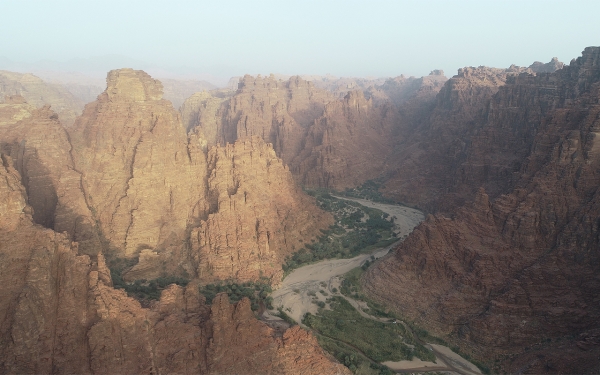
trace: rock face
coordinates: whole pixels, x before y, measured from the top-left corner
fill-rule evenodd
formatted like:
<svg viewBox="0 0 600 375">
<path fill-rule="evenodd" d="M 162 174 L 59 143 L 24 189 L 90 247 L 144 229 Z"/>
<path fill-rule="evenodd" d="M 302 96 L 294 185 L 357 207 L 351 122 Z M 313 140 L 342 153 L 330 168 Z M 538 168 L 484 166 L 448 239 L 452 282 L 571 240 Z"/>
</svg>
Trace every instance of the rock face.
<svg viewBox="0 0 600 375">
<path fill-rule="evenodd" d="M 433 106 L 421 105 L 420 110 L 413 111 L 405 122 L 413 125 L 401 128 L 399 141 L 394 156 L 390 158 L 389 176 L 385 184 L 385 194 L 399 201 L 419 207 L 430 212 L 439 211 L 450 212 L 472 198 L 480 186 L 484 186 L 488 194 L 495 197 L 514 183 L 513 174 L 518 171 L 531 140 L 522 141 L 524 129 L 504 127 L 500 130 L 489 117 L 494 115 L 496 94 L 506 83 L 523 73 L 534 73 L 533 69 L 513 66 L 505 69 L 483 67 L 459 69 L 458 74 L 447 81 L 437 96 Z M 521 118 L 514 121 L 540 121 L 539 113 L 546 109 L 537 107 L 536 98 L 520 94 L 520 98 L 531 98 L 529 103 L 520 103 L 521 106 L 529 106 L 529 112 L 519 114 L 530 119 Z M 561 66 L 554 60 L 544 66 Z M 503 111 L 502 116 L 511 116 L 510 111 Z M 480 148 L 476 154 L 470 147 Z M 481 140 L 471 144 L 472 138 Z"/>
<path fill-rule="evenodd" d="M 459 69 L 458 75 L 449 79 L 436 97 L 434 106 L 429 109 L 429 113 L 421 112 L 424 118 L 417 116 L 411 122 L 416 126 L 402 130 L 405 135 L 396 150 L 389 178 L 385 185 L 384 192 L 397 200 L 410 205 L 416 205 L 427 211 L 444 210 L 448 211 L 464 202 L 465 195 L 472 196 L 474 192 L 472 187 L 466 191 L 458 187 L 460 180 L 460 168 L 466 156 L 467 140 L 474 135 L 485 121 L 491 98 L 506 81 L 508 76 L 523 73 L 526 69 L 513 66 L 507 69 L 500 69 L 484 67 Z"/>
<path fill-rule="evenodd" d="M 557 70 L 561 69 L 564 67 L 564 63 L 560 62 L 555 56 L 550 62 L 545 64 L 541 62 L 537 61 L 535 62 L 531 65 L 529 67 L 533 72 L 538 73 L 552 73 Z"/>
<path fill-rule="evenodd" d="M 295 184 L 288 169 L 276 155 L 274 150 L 259 137 L 253 136 L 222 147 L 213 147 L 208 154 L 208 194 L 211 213 L 192 230 L 191 239 L 192 252 L 197 259 L 199 278 L 210 280 L 228 278 L 240 280 L 255 280 L 265 275 L 279 281 L 283 273 L 280 265 L 286 256 L 303 247 L 303 242 L 312 237 L 319 228 L 327 227 L 331 222 L 331 216 L 319 210 L 308 210 L 313 203 Z"/>
<path fill-rule="evenodd" d="M 124 69 L 110 72 L 107 79 L 107 90 L 94 102 L 87 105 L 82 116 L 74 124 L 71 135 L 76 166 L 83 174 L 82 186 L 111 257 L 139 258 L 139 263 L 125 275 L 126 279 L 150 279 L 166 274 L 174 274 L 205 277 L 210 280 L 236 278 L 250 281 L 264 275 L 277 283 L 282 275 L 281 268 L 285 256 L 299 247 L 299 235 L 305 240 L 316 237 L 320 228 L 328 227 L 332 219 L 320 210 L 294 185 L 289 172 L 275 155 L 271 146 L 258 139 L 251 139 L 209 151 L 205 135 L 197 131 L 187 134 L 170 102 L 162 99 L 162 85 L 143 72 Z M 233 258 L 238 260 L 235 266 L 231 264 Z M 226 268 L 221 262 L 230 262 Z"/>
<path fill-rule="evenodd" d="M 379 176 L 387 167 L 386 160 L 393 146 L 392 132 L 397 119 L 395 108 L 387 103 L 376 108 L 371 100 L 367 100 L 361 91 L 350 91 L 342 101 L 336 101 L 328 103 L 323 114 L 310 129 L 303 150 L 292 162 L 292 170 L 299 180 L 310 186 L 320 186 L 338 190 L 354 186 L 368 180 Z"/>
<path fill-rule="evenodd" d="M 194 208 L 205 195 L 204 176 L 207 170 L 204 154 L 192 145 L 188 148 L 187 137 L 170 102 L 162 99 L 162 85 L 141 71 L 126 70 L 110 71 L 107 80 L 107 90 L 94 102 L 87 105 L 82 116 L 78 118 L 70 133 L 76 165 L 83 174 L 83 188 L 89 203 L 94 209 L 102 234 L 119 256 L 132 257 L 144 249 L 152 249 L 157 252 L 167 252 L 170 246 L 184 237 L 188 222 L 192 217 Z"/>
<path fill-rule="evenodd" d="M 438 156 L 445 164 L 455 167 L 448 170 L 449 191 L 454 185 L 465 191 L 475 191 L 470 201 L 454 212 L 451 218 L 442 214 L 430 215 L 396 251 L 394 255 L 370 269 L 364 281 L 365 286 L 372 295 L 452 341 L 467 348 L 482 359 L 502 358 L 502 370 L 540 372 L 597 372 L 600 368 L 598 357 L 600 349 L 596 339 L 600 310 L 597 297 L 600 293 L 599 225 L 597 218 L 600 211 L 597 187 L 600 182 L 596 172 L 600 163 L 596 142 L 600 115 L 598 104 L 600 97 L 600 48 L 587 48 L 581 57 L 555 73 L 523 74 L 506 78 L 505 84 L 490 92 L 485 117 L 475 113 L 456 152 Z M 433 195 L 416 197 L 415 201 L 430 202 Z M 454 104 L 448 108 L 449 113 L 461 114 Z M 442 101 L 448 90 L 442 90 L 437 98 Z M 422 177 L 426 187 L 432 180 Z"/>
<path fill-rule="evenodd" d="M 404 127 L 410 127 L 434 101 L 435 95 L 445 80 L 442 72 L 434 72 L 431 76 L 418 79 L 401 77 L 379 86 L 373 86 L 364 92 L 360 90 L 345 90 L 342 98 L 338 100 L 339 88 L 332 93 L 298 77 L 293 77 L 286 81 L 277 80 L 273 75 L 267 78 L 246 76 L 241 79 L 237 93 L 225 101 L 205 94 L 196 94 L 181 108 L 185 120 L 192 131 L 207 138 L 208 145 L 229 143 L 252 136 L 258 136 L 272 144 L 277 154 L 291 170 L 297 182 L 303 185 L 339 189 L 360 185 L 364 181 L 377 177 L 389 169 L 387 161 Z M 353 84 L 346 87 L 361 88 Z"/>
<path fill-rule="evenodd" d="M 77 245 L 66 236 L 34 224 L 26 203 L 27 197 L 19 175 L 4 155 L 0 167 L 0 255 L 2 259 L 0 266 L 0 317 L 3 323 L 0 327 L 0 373 L 72 373 L 85 374 L 150 373 L 213 374 L 227 373 L 304 374 L 350 374 L 346 368 L 329 360 L 318 346 L 314 337 L 297 327 L 287 330 L 282 337 L 277 337 L 274 331 L 254 317 L 247 299 L 233 305 L 228 304 L 226 295 L 219 295 L 209 309 L 195 284 L 184 288 L 173 286 L 163 292 L 160 301 L 151 309 L 145 309 L 121 290 L 114 290 L 102 253 L 95 256 L 78 255 Z"/>
<path fill-rule="evenodd" d="M 197 80 L 184 80 L 160 78 L 160 80 L 164 88 L 164 95 L 165 99 L 170 100 L 176 109 L 182 105 L 186 99 L 195 93 L 205 90 L 210 90 L 218 88 L 209 82 Z"/>
<path fill-rule="evenodd" d="M 77 98 L 61 85 L 44 82 L 43 80 L 31 74 L 25 74 L 6 71 L 0 71 L 0 100 L 6 96 L 20 95 L 25 98 L 28 103 L 38 108 L 40 108 L 46 105 L 51 105 L 53 109 L 58 115 L 62 123 L 69 127 L 74 121 L 76 116 L 80 114 L 83 108 L 84 102 Z"/>
<path fill-rule="evenodd" d="M 36 223 L 60 233 L 66 232 L 71 240 L 79 242 L 79 248 L 83 253 L 94 254 L 101 250 L 100 240 L 95 229 L 95 224 L 81 188 L 81 175 L 74 167 L 68 134 L 60 123 L 57 115 L 48 106 L 38 109 L 25 103 L 23 97 L 14 96 L 6 99 L 4 104 L 0 104 L 0 151 L 10 158 L 11 164 L 19 171 L 28 196 L 27 202 L 33 209 L 33 219 Z"/>
</svg>

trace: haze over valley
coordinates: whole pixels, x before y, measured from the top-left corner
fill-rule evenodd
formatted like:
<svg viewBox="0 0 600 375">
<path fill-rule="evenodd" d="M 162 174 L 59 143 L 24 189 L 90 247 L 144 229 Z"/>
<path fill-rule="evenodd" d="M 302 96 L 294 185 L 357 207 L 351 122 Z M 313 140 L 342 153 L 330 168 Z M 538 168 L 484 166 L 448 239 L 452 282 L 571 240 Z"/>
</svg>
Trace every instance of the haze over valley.
<svg viewBox="0 0 600 375">
<path fill-rule="evenodd" d="M 30 25 L 18 35 L 0 32 L 0 223 L 0 374 L 348 374 L 437 373 L 471 375 L 493 373 L 600 373 L 600 145 L 600 54 L 590 17 L 597 5 L 578 2 L 572 5 L 525 2 L 518 8 L 502 7 L 473 3 L 460 12 L 441 1 L 419 6 L 410 2 L 330 3 L 317 7 L 266 2 L 214 5 L 183 3 L 169 8 L 154 2 L 109 3 L 103 5 L 38 3 L 25 21 L 22 5 L 7 5 L 11 25 Z M 571 28 L 549 27 L 543 39 L 535 27 L 560 15 L 567 26 L 576 12 L 580 17 Z M 493 36 L 509 13 L 516 20 L 503 39 Z M 84 13 L 102 17 L 83 23 Z"/>
</svg>

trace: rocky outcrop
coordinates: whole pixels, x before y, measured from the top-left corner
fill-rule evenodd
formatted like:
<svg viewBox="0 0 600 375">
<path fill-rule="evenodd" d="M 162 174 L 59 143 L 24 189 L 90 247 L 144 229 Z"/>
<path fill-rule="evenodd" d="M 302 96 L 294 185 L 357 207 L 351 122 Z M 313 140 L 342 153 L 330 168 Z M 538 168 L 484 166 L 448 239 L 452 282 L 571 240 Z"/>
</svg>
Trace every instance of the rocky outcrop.
<svg viewBox="0 0 600 375">
<path fill-rule="evenodd" d="M 445 79 L 443 72 L 437 71 L 428 76 L 418 79 L 401 77 L 390 80 L 380 86 L 372 86 L 364 93 L 360 90 L 346 90 L 341 98 L 298 77 L 293 77 L 286 81 L 277 80 L 273 75 L 267 78 L 246 76 L 240 79 L 239 88 L 236 94 L 224 101 L 206 94 L 196 94 L 181 108 L 185 122 L 192 132 L 207 139 L 208 145 L 229 143 L 252 136 L 258 136 L 272 145 L 277 154 L 291 170 L 297 182 L 307 186 L 342 189 L 359 185 L 365 181 L 379 176 L 389 168 L 387 160 L 398 140 L 405 133 L 402 129 L 418 121 L 431 106 Z M 347 87 L 362 88 L 348 83 Z"/>
<path fill-rule="evenodd" d="M 560 62 L 556 57 L 553 57 L 550 62 L 544 64 L 544 63 L 537 61 L 535 62 L 531 65 L 529 67 L 533 72 L 538 73 L 552 73 L 556 71 L 557 70 L 561 69 L 565 66 L 564 63 Z"/>
<path fill-rule="evenodd" d="M 500 69 L 484 67 L 459 69 L 458 75 L 448 80 L 436 96 L 435 103 L 428 115 L 426 111 L 420 114 L 426 118 L 415 116 L 411 122 L 416 126 L 403 129 L 400 141 L 393 156 L 388 180 L 385 184 L 384 193 L 397 200 L 413 206 L 418 206 L 427 211 L 450 211 L 464 202 L 466 198 L 474 194 L 473 187 L 466 190 L 457 186 L 461 178 L 460 168 L 464 162 L 469 144 L 468 140 L 475 135 L 486 122 L 491 99 L 510 76 L 526 72 L 525 68 L 512 66 L 507 69 Z"/>
<path fill-rule="evenodd" d="M 76 116 L 80 114 L 83 108 L 84 102 L 76 97 L 61 85 L 46 82 L 32 74 L 27 74 L 4 71 L 0 71 L 0 100 L 6 96 L 20 95 L 25 98 L 28 103 L 38 108 L 48 105 L 52 106 L 53 110 L 57 113 L 62 123 L 69 127 L 74 121 Z"/>
<path fill-rule="evenodd" d="M 273 77 L 253 77 L 246 75 L 240 81 L 239 88 L 237 94 L 229 100 L 224 116 L 224 120 L 219 140 L 222 145 L 225 141 L 231 143 L 240 138 L 257 135 L 267 142 L 272 144 L 277 154 L 288 166 L 291 161 L 302 150 L 302 142 L 310 125 L 323 113 L 325 104 L 333 100 L 332 94 L 324 90 L 316 89 L 312 84 L 297 77 L 292 77 L 286 82 L 277 80 Z"/>
<path fill-rule="evenodd" d="M 151 279 L 167 274 L 198 276 L 207 280 L 237 279 L 246 281 L 268 276 L 276 284 L 282 276 L 281 265 L 286 255 L 301 247 L 299 241 L 313 238 L 333 220 L 317 208 L 294 184 L 288 169 L 284 167 L 273 151 L 272 146 L 257 138 L 247 138 L 232 145 L 210 147 L 203 132 L 196 128 L 188 136 L 171 104 L 162 98 L 160 83 L 141 71 L 123 70 L 109 72 L 107 89 L 95 103 L 90 103 L 72 128 L 71 136 L 77 169 L 82 172 L 84 193 L 97 221 L 111 259 L 118 257 L 137 258 L 139 263 L 124 274 L 126 280 Z M 211 101 L 210 96 L 200 94 L 193 97 L 201 105 Z M 202 110 L 198 117 L 206 119 L 206 111 Z"/>
<path fill-rule="evenodd" d="M 33 219 L 36 223 L 60 233 L 65 232 L 72 241 L 78 241 L 81 253 L 94 254 L 101 250 L 100 242 L 92 215 L 81 188 L 81 175 L 74 167 L 68 135 L 59 121 L 56 113 L 50 110 L 48 106 L 38 109 L 25 103 L 23 98 L 19 96 L 8 97 L 4 104 L 0 104 L 0 151 L 10 158 L 11 164 L 19 171 L 28 196 L 27 202 L 33 210 Z"/>
<path fill-rule="evenodd" d="M 218 137 L 217 132 L 221 125 L 221 115 L 220 111 L 221 105 L 226 99 L 218 96 L 213 96 L 211 92 L 202 91 L 195 93 L 185 100 L 180 109 L 183 124 L 188 132 L 192 129 L 201 134 L 202 138 L 207 140 L 210 145 L 214 145 L 218 143 L 217 141 Z"/>
<path fill-rule="evenodd" d="M 195 282 L 184 288 L 173 285 L 162 292 L 161 299 L 150 309 L 143 308 L 123 291 L 113 289 L 110 273 L 105 264 L 103 255 L 78 255 L 77 244 L 64 235 L 33 223 L 25 187 L 20 184 L 21 177 L 9 158 L 3 155 L 0 171 L 0 281 L 3 286 L 0 291 L 0 373 L 33 373 L 37 374 L 66 373 L 90 374 L 145 373 L 217 374 L 221 373 L 314 374 L 330 373 L 349 374 L 347 369 L 327 358 L 313 336 L 296 327 L 288 330 L 281 338 L 270 328 L 255 318 L 247 299 L 230 306 L 226 295 L 217 296 L 212 307 L 207 306 Z"/>
<path fill-rule="evenodd" d="M 206 173 L 206 164 L 204 154 L 195 143 L 188 146 L 187 136 L 170 102 L 162 99 L 162 85 L 143 72 L 126 69 L 110 72 L 107 78 L 107 89 L 96 101 L 87 105 L 82 116 L 78 118 L 70 132 L 76 167 L 83 175 L 83 189 L 102 233 L 115 256 L 134 257 L 142 250 L 149 249 L 169 257 L 185 237 L 187 226 L 198 210 L 203 211 L 203 199 L 205 195 L 204 177 Z M 183 262 L 180 258 L 169 261 L 175 264 Z"/>
<path fill-rule="evenodd" d="M 276 155 L 272 147 L 257 136 L 238 140 L 235 144 L 213 147 L 208 154 L 208 194 L 211 213 L 192 230 L 191 239 L 192 252 L 197 260 L 199 277 L 205 280 L 221 279 L 252 280 L 267 277 L 278 283 L 283 274 L 281 267 L 285 257 L 303 247 L 303 242 L 311 241 L 320 228 L 328 227 L 332 222 L 332 216 L 315 208 L 312 200 L 296 186 L 288 169 Z"/>
<path fill-rule="evenodd" d="M 358 185 L 365 181 L 379 176 L 387 168 L 387 158 L 393 146 L 394 141 L 391 136 L 397 117 L 395 109 L 392 105 L 386 104 L 376 107 L 371 100 L 367 100 L 361 91 L 351 91 L 343 100 L 329 103 L 325 108 L 324 114 L 317 120 L 308 133 L 303 150 L 292 162 L 292 170 L 298 180 L 309 186 L 319 186 L 338 190 Z"/>
<path fill-rule="evenodd" d="M 177 109 L 183 104 L 186 99 L 195 93 L 201 92 L 205 90 L 210 90 L 218 88 L 209 82 L 201 80 L 189 80 L 177 79 L 159 78 L 163 86 L 164 94 L 164 98 L 172 102 L 173 106 Z"/>
<path fill-rule="evenodd" d="M 597 104 L 600 97 L 600 48 L 587 48 L 581 57 L 556 73 L 510 76 L 491 98 L 483 123 L 477 123 L 477 132 L 464 134 L 464 157 L 457 185 L 477 193 L 450 217 L 440 214 L 430 215 L 396 251 L 394 255 L 370 269 L 364 281 L 366 288 L 373 296 L 452 341 L 467 348 L 482 359 L 502 358 L 502 370 L 510 372 L 539 371 L 594 372 L 598 367 L 597 356 L 600 350 L 594 338 L 600 313 L 596 300 L 600 291 L 598 241 L 599 225 L 596 218 L 600 212 L 597 169 L 600 164 L 595 141 L 600 113 Z M 573 353 L 566 363 L 560 351 Z"/>
</svg>

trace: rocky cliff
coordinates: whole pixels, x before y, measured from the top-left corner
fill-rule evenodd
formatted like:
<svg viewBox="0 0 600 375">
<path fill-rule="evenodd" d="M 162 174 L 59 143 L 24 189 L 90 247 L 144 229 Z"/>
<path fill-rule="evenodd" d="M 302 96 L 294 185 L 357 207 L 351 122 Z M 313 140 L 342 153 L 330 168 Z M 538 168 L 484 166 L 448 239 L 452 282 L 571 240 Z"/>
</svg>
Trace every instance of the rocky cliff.
<svg viewBox="0 0 600 375">
<path fill-rule="evenodd" d="M 0 373 L 72 373 L 85 374 L 145 373 L 220 374 L 224 373 L 307 374 L 350 374 L 349 370 L 327 357 L 312 335 L 296 327 L 280 333 L 256 319 L 247 299 L 231 306 L 224 294 L 216 297 L 211 306 L 206 304 L 195 279 L 185 288 L 174 285 L 162 291 L 161 299 L 146 309 L 122 290 L 115 290 L 102 250 L 111 252 L 110 257 L 140 257 L 138 263 L 126 273 L 132 279 L 178 273 L 177 267 L 191 266 L 189 276 L 196 276 L 196 269 L 211 268 L 210 280 L 231 279 L 255 280 L 262 276 L 272 277 L 275 284 L 280 279 L 282 258 L 302 240 L 313 236 L 332 220 L 293 184 L 291 175 L 269 145 L 257 138 L 209 151 L 208 163 L 199 138 L 187 135 L 170 103 L 161 99 L 161 84 L 140 71 L 122 70 L 109 73 L 107 89 L 96 102 L 88 105 L 69 136 L 49 107 L 36 109 L 19 96 L 9 97 L 0 107 L 0 284 Z M 218 269 L 220 257 L 241 259 L 239 272 Z M 189 233 L 199 227 L 194 237 L 203 246 L 191 247 Z M 129 226 L 125 232 L 120 231 L 119 222 Z M 142 236 L 156 236 L 156 243 Z"/>
<path fill-rule="evenodd" d="M 375 107 L 373 100 L 367 100 L 362 91 L 350 91 L 343 100 L 328 103 L 322 116 L 318 118 L 308 132 L 303 149 L 299 155 L 292 161 L 292 170 L 298 180 L 309 186 L 318 186 L 340 190 L 358 185 L 365 181 L 379 176 L 387 168 L 387 158 L 394 144 L 394 140 L 391 136 L 397 119 L 396 107 L 387 103 Z"/>
<path fill-rule="evenodd" d="M 19 95 L 25 98 L 28 103 L 38 108 L 40 108 L 46 105 L 51 105 L 53 110 L 57 113 L 62 123 L 69 127 L 83 108 L 84 102 L 76 97 L 64 87 L 59 84 L 50 83 L 46 82 L 32 74 L 27 74 L 4 71 L 0 71 L 0 100 L 7 96 Z"/>
<path fill-rule="evenodd" d="M 113 289 L 110 273 L 106 267 L 101 253 L 93 256 L 78 254 L 77 243 L 71 242 L 67 236 L 33 223 L 25 189 L 21 184 L 19 172 L 11 167 L 11 160 L 3 155 L 0 167 L 0 243 L 0 281 L 3 286 L 0 290 L 0 373 L 15 374 L 76 373 L 80 374 L 155 373 L 206 374 L 238 373 L 249 374 L 350 374 L 347 369 L 327 358 L 313 336 L 297 327 L 289 329 L 281 336 L 254 317 L 247 299 L 230 306 L 225 294 L 218 296 L 211 306 L 206 306 L 196 284 L 191 284 L 185 289 L 174 285 L 163 291 L 161 298 L 151 309 L 142 308 L 137 301 L 127 296 L 124 291 Z"/>
<path fill-rule="evenodd" d="M 171 103 L 162 98 L 162 85 L 143 72 L 123 69 L 108 74 L 106 91 L 95 102 L 88 104 L 70 132 L 76 167 L 83 174 L 82 185 L 110 258 L 136 258 L 140 262 L 125 274 L 126 280 L 151 279 L 166 274 L 197 276 L 211 280 L 232 278 L 251 280 L 264 276 L 278 282 L 282 275 L 281 268 L 285 255 L 300 247 L 298 240 L 309 240 L 330 224 L 331 217 L 318 209 L 294 184 L 289 171 L 275 155 L 271 146 L 259 139 L 246 138 L 232 145 L 210 147 L 203 133 L 197 129 L 188 135 Z M 236 266 L 230 263 L 237 258 Z"/>
<path fill-rule="evenodd" d="M 394 155 L 390 158 L 392 166 L 384 190 L 385 194 L 399 201 L 418 206 L 427 211 L 443 210 L 448 212 L 465 202 L 466 198 L 473 195 L 479 185 L 467 186 L 461 185 L 463 177 L 462 170 L 470 145 L 469 140 L 477 134 L 486 125 L 492 98 L 505 83 L 508 78 L 530 70 L 512 65 L 509 69 L 501 69 L 484 67 L 459 69 L 458 74 L 447 81 L 436 96 L 434 105 L 412 118 L 413 127 L 405 128 L 401 131 L 403 135 Z M 506 168 L 503 160 L 497 163 Z"/>
<path fill-rule="evenodd" d="M 399 138 L 410 132 L 401 129 L 413 127 L 434 102 L 435 96 L 446 80 L 442 72 L 436 71 L 429 76 L 418 79 L 401 77 L 389 80 L 380 86 L 371 86 L 363 92 L 359 86 L 349 84 L 354 90 L 346 90 L 340 99 L 338 90 L 334 93 L 318 88 L 311 82 L 298 77 L 293 77 L 286 81 L 278 80 L 273 76 L 263 78 L 246 76 L 240 79 L 239 89 L 231 98 L 221 99 L 205 93 L 196 94 L 187 100 L 181 110 L 188 128 L 207 139 L 209 145 L 226 143 L 252 136 L 258 136 L 272 144 L 277 154 L 291 170 L 297 182 L 303 185 L 339 189 L 360 185 L 365 181 L 379 176 L 390 168 L 387 160 Z"/>
<path fill-rule="evenodd" d="M 180 107 L 188 97 L 197 92 L 201 92 L 204 90 L 210 90 L 218 88 L 209 82 L 201 80 L 187 80 L 177 79 L 159 78 L 164 87 L 164 97 L 171 102 L 176 109 Z"/>
<path fill-rule="evenodd" d="M 332 223 L 331 215 L 310 207 L 314 204 L 295 184 L 288 169 L 276 155 L 274 149 L 258 137 L 254 136 L 239 140 L 232 145 L 213 147 L 208 153 L 208 194 L 211 213 L 192 230 L 191 239 L 192 252 L 197 260 L 199 277 L 203 279 L 216 279 L 230 278 L 240 280 L 256 280 L 262 276 L 280 280 L 283 274 L 280 266 L 286 256 L 303 247 L 303 242 L 312 239 L 319 228 L 324 228 Z"/>
<path fill-rule="evenodd" d="M 19 172 L 28 197 L 27 203 L 33 210 L 33 219 L 36 223 L 60 233 L 65 232 L 71 240 L 79 242 L 79 248 L 83 253 L 94 254 L 100 250 L 100 242 L 92 215 L 81 187 L 81 175 L 74 167 L 68 134 L 59 121 L 57 114 L 47 106 L 36 109 L 19 96 L 6 97 L 5 103 L 0 105 L 0 151 L 11 159 L 11 163 Z"/>
<path fill-rule="evenodd" d="M 461 135 L 463 144 L 456 148 L 460 158 L 453 154 L 437 155 L 447 165 L 455 165 L 458 176 L 449 168 L 450 186 L 461 186 L 468 201 L 451 216 L 439 214 L 429 216 L 390 257 L 369 270 L 364 282 L 369 293 L 455 343 L 467 348 L 482 359 L 498 359 L 502 370 L 510 372 L 595 372 L 599 370 L 598 354 L 600 350 L 597 331 L 600 312 L 597 297 L 600 291 L 598 204 L 598 177 L 596 172 L 600 163 L 595 140 L 599 124 L 600 74 L 600 48 L 587 48 L 582 56 L 566 67 L 553 73 L 523 74 L 507 77 L 500 88 L 494 83 L 485 108 L 485 116 L 450 106 L 448 112 L 474 119 L 470 131 Z M 449 91 L 444 89 L 437 98 L 441 101 Z M 426 202 L 429 196 L 414 198 Z"/>
</svg>

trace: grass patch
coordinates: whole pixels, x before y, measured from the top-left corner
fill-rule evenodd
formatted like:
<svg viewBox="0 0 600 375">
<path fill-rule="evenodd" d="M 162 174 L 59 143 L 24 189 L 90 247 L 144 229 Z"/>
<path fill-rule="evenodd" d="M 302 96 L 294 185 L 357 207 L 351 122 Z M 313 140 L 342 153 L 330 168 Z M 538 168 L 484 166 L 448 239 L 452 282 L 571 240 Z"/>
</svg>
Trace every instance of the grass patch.
<svg viewBox="0 0 600 375">
<path fill-rule="evenodd" d="M 382 177 L 377 179 L 369 180 L 364 183 L 360 186 L 355 188 L 348 188 L 339 194 L 348 197 L 366 199 L 376 202 L 388 204 L 396 204 L 397 202 L 383 196 L 379 190 L 382 187 L 383 181 Z"/>
<path fill-rule="evenodd" d="M 317 338 L 320 346 L 335 357 L 338 361 L 350 369 L 354 374 L 361 375 L 391 375 L 394 373 L 386 366 L 378 364 L 374 364 L 364 357 L 353 348 L 330 338 L 317 334 Z"/>
<path fill-rule="evenodd" d="M 315 197 L 319 206 L 323 209 L 333 213 L 336 223 L 318 237 L 317 241 L 307 245 L 286 259 L 282 269 L 287 273 L 304 265 L 325 259 L 340 258 L 350 258 L 377 248 L 389 245 L 397 240 L 393 235 L 393 220 L 388 214 L 376 209 L 365 207 L 355 202 L 339 199 L 332 196 L 326 190 L 309 190 L 308 194 Z"/>
<path fill-rule="evenodd" d="M 332 298 L 330 304 L 331 310 L 320 309 L 316 316 L 307 312 L 302 322 L 326 337 L 341 341 L 357 348 L 368 357 L 377 362 L 390 361 L 410 360 L 415 356 L 423 360 L 435 360 L 433 354 L 423 347 L 421 351 L 416 349 L 418 344 L 413 349 L 406 345 L 406 338 L 411 336 L 401 324 L 387 324 L 362 317 L 344 298 L 338 296 Z"/>
<path fill-rule="evenodd" d="M 251 303 L 251 309 L 254 311 L 258 311 L 262 301 L 267 309 L 273 309 L 273 299 L 269 295 L 272 291 L 270 284 L 266 281 L 262 282 L 248 282 L 240 284 L 231 282 L 225 283 L 217 283 L 204 285 L 199 287 L 200 293 L 204 295 L 206 299 L 206 304 L 211 304 L 216 295 L 220 293 L 227 293 L 230 303 L 235 303 L 245 297 L 249 298 Z"/>
<path fill-rule="evenodd" d="M 291 325 L 297 325 L 297 322 L 291 317 L 286 313 L 282 310 L 284 309 L 280 307 L 277 309 L 279 313 L 275 314 Z"/>
<path fill-rule="evenodd" d="M 354 299 L 365 302 L 369 309 L 368 314 L 381 318 L 386 318 L 390 321 L 404 321 L 410 328 L 412 333 L 404 336 L 405 343 L 415 346 L 414 353 L 418 358 L 425 357 L 430 358 L 431 362 L 435 360 L 435 356 L 417 340 L 413 335 L 416 335 L 420 341 L 434 343 L 447 346 L 448 344 L 443 340 L 434 336 L 430 335 L 428 331 L 415 325 L 401 317 L 395 314 L 391 311 L 378 303 L 373 301 L 366 296 L 362 290 L 360 280 L 366 269 L 363 264 L 363 267 L 354 269 L 345 274 L 341 284 L 340 291 L 342 294 Z M 402 324 L 393 324 L 397 326 Z"/>
</svg>

